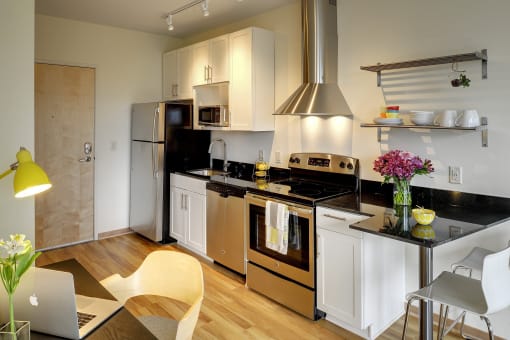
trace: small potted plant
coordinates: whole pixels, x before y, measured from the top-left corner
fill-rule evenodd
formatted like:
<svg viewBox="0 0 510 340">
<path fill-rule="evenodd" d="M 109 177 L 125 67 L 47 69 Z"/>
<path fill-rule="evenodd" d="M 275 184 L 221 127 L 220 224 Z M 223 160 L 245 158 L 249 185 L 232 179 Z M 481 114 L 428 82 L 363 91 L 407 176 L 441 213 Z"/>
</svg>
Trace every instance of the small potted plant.
<svg viewBox="0 0 510 340">
<path fill-rule="evenodd" d="M 459 87 L 461 86 L 465 88 L 465 87 L 469 87 L 470 85 L 471 80 L 463 73 L 460 73 L 458 78 L 454 79 L 451 81 L 451 85 L 454 87 Z"/>
<path fill-rule="evenodd" d="M 35 260 L 40 254 L 40 252 L 34 253 L 31 242 L 25 239 L 25 235 L 21 234 L 10 235 L 10 240 L 6 241 L 0 238 L 0 277 L 9 298 L 9 317 L 10 321 L 5 328 L 0 329 L 0 334 L 5 332 L 13 334 L 12 338 L 17 339 L 17 333 L 21 328 L 25 328 L 25 326 L 14 320 L 14 307 L 13 300 L 14 294 L 23 274 L 31 267 Z"/>
</svg>

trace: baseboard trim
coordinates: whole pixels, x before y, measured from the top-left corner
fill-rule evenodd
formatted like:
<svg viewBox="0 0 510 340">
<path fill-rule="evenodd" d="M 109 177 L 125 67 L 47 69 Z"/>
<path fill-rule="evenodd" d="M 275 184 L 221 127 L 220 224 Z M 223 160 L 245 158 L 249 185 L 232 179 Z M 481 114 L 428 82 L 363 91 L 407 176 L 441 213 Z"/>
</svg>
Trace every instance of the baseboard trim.
<svg viewBox="0 0 510 340">
<path fill-rule="evenodd" d="M 113 237 L 121 235 L 133 233 L 133 230 L 128 227 L 126 228 L 118 229 L 110 231 L 99 233 L 98 234 L 98 240 L 103 239 L 111 237 Z"/>
<path fill-rule="evenodd" d="M 467 334 L 483 339 L 487 336 L 487 332 L 482 331 L 476 328 L 472 327 L 468 325 L 464 325 L 464 330 L 465 334 Z M 410 310 L 410 314 L 414 317 L 418 319 L 419 319 L 419 308 L 415 306 L 411 306 Z M 439 316 L 438 314 L 434 313 L 434 328 L 437 329 L 437 327 Z M 460 324 L 457 324 L 454 329 L 455 333 L 460 334 Z M 494 340 L 505 340 L 505 338 L 494 336 Z M 455 320 L 449 319 L 448 318 L 448 323 L 450 323 L 454 321 Z"/>
</svg>

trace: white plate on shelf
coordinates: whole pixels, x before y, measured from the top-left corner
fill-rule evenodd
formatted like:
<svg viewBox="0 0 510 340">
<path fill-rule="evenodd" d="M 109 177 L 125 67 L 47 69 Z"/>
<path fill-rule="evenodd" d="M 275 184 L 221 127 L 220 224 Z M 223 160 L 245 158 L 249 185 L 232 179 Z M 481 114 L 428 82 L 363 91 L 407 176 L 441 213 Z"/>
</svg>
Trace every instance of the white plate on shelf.
<svg viewBox="0 0 510 340">
<path fill-rule="evenodd" d="M 397 125 L 402 124 L 402 118 L 375 118 L 374 121 L 377 125 L 378 124 Z"/>
</svg>

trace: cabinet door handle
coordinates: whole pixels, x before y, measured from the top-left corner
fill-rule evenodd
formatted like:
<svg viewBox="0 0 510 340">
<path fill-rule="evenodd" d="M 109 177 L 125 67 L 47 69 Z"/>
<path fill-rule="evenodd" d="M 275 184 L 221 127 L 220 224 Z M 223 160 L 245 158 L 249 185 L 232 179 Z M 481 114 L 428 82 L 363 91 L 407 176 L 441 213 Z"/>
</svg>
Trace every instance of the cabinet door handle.
<svg viewBox="0 0 510 340">
<path fill-rule="evenodd" d="M 209 82 L 212 83 L 213 71 L 211 66 L 208 66 L 208 71 L 209 75 L 208 73 Z"/>
<path fill-rule="evenodd" d="M 181 198 L 181 210 L 185 209 L 184 208 L 183 206 L 184 202 L 183 193 L 180 194 Z"/>
<path fill-rule="evenodd" d="M 184 194 L 184 210 L 188 210 L 188 195 L 186 194 Z"/>
<path fill-rule="evenodd" d="M 340 217 L 328 214 L 323 214 L 323 216 L 330 218 L 336 219 L 342 221 L 346 221 L 346 218 L 342 217 Z"/>
<path fill-rule="evenodd" d="M 204 81 L 207 82 L 208 80 L 208 67 L 206 64 L 204 67 Z"/>
</svg>

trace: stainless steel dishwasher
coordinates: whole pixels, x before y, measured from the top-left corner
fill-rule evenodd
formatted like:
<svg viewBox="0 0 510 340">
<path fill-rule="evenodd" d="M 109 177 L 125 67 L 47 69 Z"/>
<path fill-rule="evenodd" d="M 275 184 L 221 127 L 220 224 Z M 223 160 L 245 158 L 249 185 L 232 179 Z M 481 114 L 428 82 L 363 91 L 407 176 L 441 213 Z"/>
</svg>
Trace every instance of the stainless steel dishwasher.
<svg viewBox="0 0 510 340">
<path fill-rule="evenodd" d="M 211 258 L 216 262 L 239 273 L 246 274 L 246 257 L 244 217 L 244 199 L 245 189 L 240 188 L 218 183 L 210 182 L 206 184 L 207 206 L 207 256 Z"/>
</svg>

